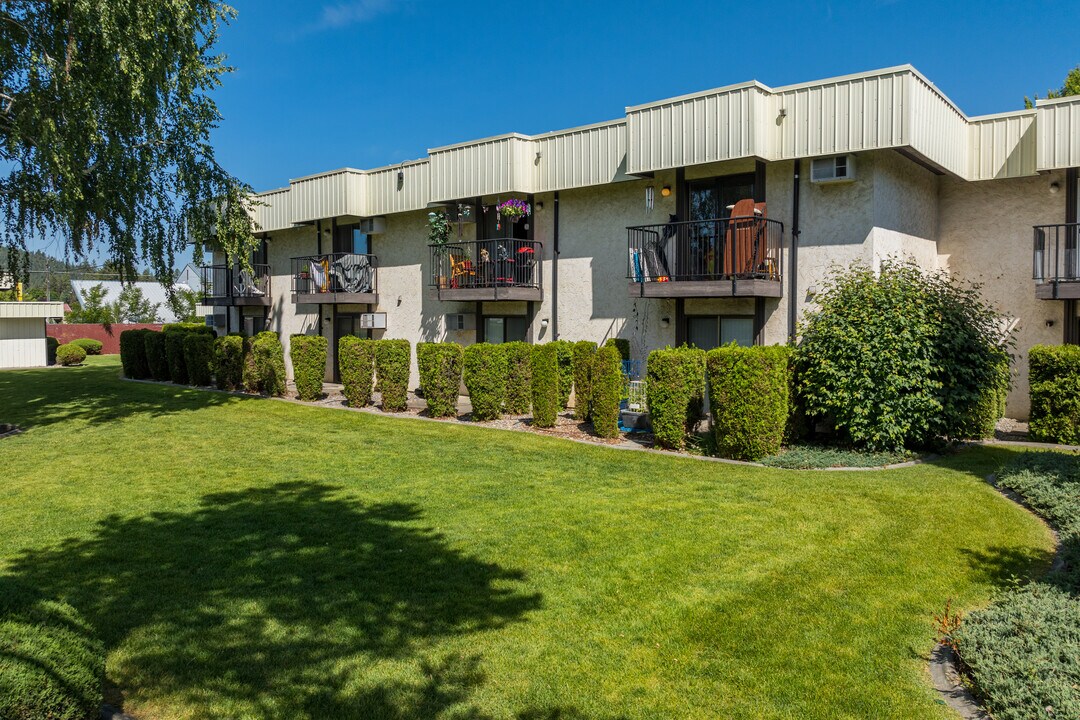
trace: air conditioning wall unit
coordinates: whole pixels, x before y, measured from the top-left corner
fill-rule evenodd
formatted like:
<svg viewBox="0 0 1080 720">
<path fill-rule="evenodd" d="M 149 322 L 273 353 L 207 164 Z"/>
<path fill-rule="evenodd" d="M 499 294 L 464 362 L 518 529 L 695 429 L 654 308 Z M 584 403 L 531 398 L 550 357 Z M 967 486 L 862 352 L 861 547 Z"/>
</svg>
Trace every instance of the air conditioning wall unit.
<svg viewBox="0 0 1080 720">
<path fill-rule="evenodd" d="M 367 234 L 381 234 L 386 232 L 386 218 L 383 216 L 367 218 L 361 219 L 359 223 L 360 232 Z"/>
<path fill-rule="evenodd" d="M 384 312 L 376 312 L 374 313 L 362 313 L 360 316 L 360 327 L 363 329 L 387 329 L 387 314 Z"/>
<path fill-rule="evenodd" d="M 855 180 L 855 157 L 851 155 L 841 155 L 833 157 L 813 159 L 811 167 L 811 182 L 825 184 L 851 182 Z"/>
<path fill-rule="evenodd" d="M 457 313 L 455 314 L 447 314 L 445 317 L 446 332 L 463 331 L 476 330 L 476 315 L 473 313 Z"/>
</svg>

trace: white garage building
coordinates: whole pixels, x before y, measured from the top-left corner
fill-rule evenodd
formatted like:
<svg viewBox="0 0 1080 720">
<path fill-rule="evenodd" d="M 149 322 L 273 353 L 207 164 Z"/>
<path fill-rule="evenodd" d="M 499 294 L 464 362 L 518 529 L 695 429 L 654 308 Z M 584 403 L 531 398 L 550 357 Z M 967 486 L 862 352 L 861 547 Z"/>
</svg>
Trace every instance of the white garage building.
<svg viewBox="0 0 1080 720">
<path fill-rule="evenodd" d="M 63 302 L 0 302 L 0 368 L 41 367 L 47 365 L 46 321 L 51 318 L 63 318 Z"/>
</svg>

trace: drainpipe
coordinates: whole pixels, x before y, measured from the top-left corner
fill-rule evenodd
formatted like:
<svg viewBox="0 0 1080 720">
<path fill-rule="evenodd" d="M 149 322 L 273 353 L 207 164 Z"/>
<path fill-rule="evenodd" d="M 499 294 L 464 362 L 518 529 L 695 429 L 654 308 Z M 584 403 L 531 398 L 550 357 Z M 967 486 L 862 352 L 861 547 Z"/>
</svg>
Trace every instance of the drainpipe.
<svg viewBox="0 0 1080 720">
<path fill-rule="evenodd" d="M 796 338 L 798 285 L 798 251 L 800 231 L 800 183 L 801 161 L 797 158 L 794 162 L 794 169 L 792 210 L 793 214 L 791 236 L 791 247 L 789 269 L 788 326 L 789 341 L 794 343 Z"/>
<path fill-rule="evenodd" d="M 560 198 L 559 191 L 554 191 L 553 226 L 552 284 L 552 317 L 551 321 L 552 333 L 552 340 L 559 340 L 558 323 L 558 263 L 560 251 L 559 216 L 560 211 L 559 206 Z"/>
</svg>

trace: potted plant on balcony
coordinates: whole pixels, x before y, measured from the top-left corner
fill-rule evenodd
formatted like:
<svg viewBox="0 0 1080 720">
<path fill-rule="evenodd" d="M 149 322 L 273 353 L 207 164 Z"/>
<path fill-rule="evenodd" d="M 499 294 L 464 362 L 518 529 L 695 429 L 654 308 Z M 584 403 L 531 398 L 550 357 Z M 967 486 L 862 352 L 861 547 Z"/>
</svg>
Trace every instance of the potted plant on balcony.
<svg viewBox="0 0 1080 720">
<path fill-rule="evenodd" d="M 447 213 L 441 210 L 428 213 L 428 240 L 434 251 L 433 256 L 436 260 L 438 266 L 433 269 L 437 287 L 441 289 L 446 288 L 448 284 L 446 273 L 446 260 L 451 231 L 451 225 Z"/>
</svg>

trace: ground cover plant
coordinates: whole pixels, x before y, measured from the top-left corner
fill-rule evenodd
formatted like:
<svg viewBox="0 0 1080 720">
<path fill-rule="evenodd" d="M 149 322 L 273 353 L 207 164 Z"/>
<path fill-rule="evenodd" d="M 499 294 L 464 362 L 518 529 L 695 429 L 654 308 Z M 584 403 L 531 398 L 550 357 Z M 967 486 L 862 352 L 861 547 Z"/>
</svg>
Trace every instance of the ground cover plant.
<svg viewBox="0 0 1080 720">
<path fill-rule="evenodd" d="M 324 408 L 167 385 L 124 382 L 114 357 L 90 357 L 82 368 L 0 372 L 0 416 L 27 431 L 1 441 L 0 577 L 73 607 L 105 647 L 107 674 L 132 716 L 160 720 L 207 718 L 424 718 L 613 720 L 678 717 L 831 718 L 950 718 L 926 680 L 926 659 L 933 643 L 931 618 L 950 598 L 963 611 L 984 605 L 1007 578 L 1042 573 L 1053 545 L 1045 526 L 982 480 L 1013 454 L 1002 448 L 975 448 L 932 463 L 893 471 L 803 472 L 733 465 L 568 442 L 546 436 Z M 80 474 L 77 483 L 55 468 L 109 468 Z"/>
</svg>

